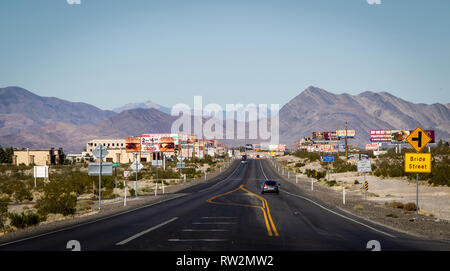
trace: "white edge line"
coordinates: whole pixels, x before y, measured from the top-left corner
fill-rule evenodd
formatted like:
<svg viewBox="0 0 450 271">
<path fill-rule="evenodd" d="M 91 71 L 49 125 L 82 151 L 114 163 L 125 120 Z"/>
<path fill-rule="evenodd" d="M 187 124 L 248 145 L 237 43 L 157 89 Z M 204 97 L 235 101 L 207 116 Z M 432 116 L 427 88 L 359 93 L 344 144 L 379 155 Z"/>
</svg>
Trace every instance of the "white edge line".
<svg viewBox="0 0 450 271">
<path fill-rule="evenodd" d="M 281 191 L 290 195 L 293 196 L 306 200 L 318 206 L 323 209 L 328 211 L 336 215 L 366 227 L 372 230 L 383 234 L 388 236 L 392 238 L 396 238 L 396 236 L 390 234 L 372 227 L 348 217 L 331 210 L 323 206 L 308 198 L 290 193 L 282 189 L 280 189 Z M 267 177 L 262 167 L 262 163 L 260 163 L 261 168 L 264 175 L 267 180 Z"/>
<path fill-rule="evenodd" d="M 115 244 L 118 245 L 123 245 L 150 232 L 161 227 L 178 219 L 178 217 L 175 217 L 171 219 L 161 223 L 155 226 L 143 231 L 136 234 L 124 240 L 117 243 Z"/>
<path fill-rule="evenodd" d="M 140 209 L 146 208 L 172 200 L 183 197 L 189 195 L 187 194 L 183 195 L 181 195 L 168 199 L 157 202 L 126 211 L 102 218 L 84 223 L 71 226 L 57 230 L 37 235 L 32 236 L 25 238 L 9 242 L 1 244 L 0 243 L 0 247 L 8 245 L 25 241 L 56 233 L 76 228 L 94 223 L 104 220 L 108 219 L 125 214 L 136 211 Z"/>
</svg>

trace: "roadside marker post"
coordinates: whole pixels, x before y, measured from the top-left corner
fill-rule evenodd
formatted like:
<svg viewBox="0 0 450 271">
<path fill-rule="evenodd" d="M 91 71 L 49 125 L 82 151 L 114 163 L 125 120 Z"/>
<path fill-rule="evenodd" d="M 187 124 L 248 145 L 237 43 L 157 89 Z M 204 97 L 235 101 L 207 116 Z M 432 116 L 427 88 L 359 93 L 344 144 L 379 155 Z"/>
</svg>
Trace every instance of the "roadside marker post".
<svg viewBox="0 0 450 271">
<path fill-rule="evenodd" d="M 344 185 L 343 190 L 343 204 L 345 205 L 346 196 L 345 187 Z"/>
<path fill-rule="evenodd" d="M 124 207 L 126 207 L 127 195 L 127 186 L 125 180 L 124 181 L 124 189 L 125 187 L 124 194 Z"/>
<path fill-rule="evenodd" d="M 367 199 L 367 192 L 369 188 L 368 183 L 365 179 L 365 172 L 364 175 L 364 196 L 366 201 Z"/>
</svg>

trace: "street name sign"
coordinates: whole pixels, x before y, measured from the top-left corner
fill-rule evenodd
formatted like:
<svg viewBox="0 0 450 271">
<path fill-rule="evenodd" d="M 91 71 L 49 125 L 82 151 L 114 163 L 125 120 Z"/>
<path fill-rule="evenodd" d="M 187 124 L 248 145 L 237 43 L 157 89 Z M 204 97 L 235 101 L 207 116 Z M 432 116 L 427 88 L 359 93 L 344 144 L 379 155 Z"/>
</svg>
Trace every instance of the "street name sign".
<svg viewBox="0 0 450 271">
<path fill-rule="evenodd" d="M 422 128 L 418 126 L 415 130 L 410 133 L 410 134 L 406 139 L 409 144 L 418 152 L 430 142 L 433 140 L 427 135 L 425 131 L 421 129 Z"/>
<path fill-rule="evenodd" d="M 405 168 L 404 168 L 406 173 L 431 173 L 431 153 L 405 153 Z"/>
<path fill-rule="evenodd" d="M 112 167 L 120 167 L 120 163 L 114 163 L 113 162 Z"/>
</svg>

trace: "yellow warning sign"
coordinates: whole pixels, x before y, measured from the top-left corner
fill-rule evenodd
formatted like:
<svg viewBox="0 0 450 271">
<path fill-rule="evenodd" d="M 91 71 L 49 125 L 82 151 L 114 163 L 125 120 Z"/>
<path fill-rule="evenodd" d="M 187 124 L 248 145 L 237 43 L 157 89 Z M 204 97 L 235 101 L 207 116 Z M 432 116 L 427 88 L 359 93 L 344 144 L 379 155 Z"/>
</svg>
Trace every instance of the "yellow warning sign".
<svg viewBox="0 0 450 271">
<path fill-rule="evenodd" d="M 431 153 L 405 153 L 405 172 L 410 173 L 431 173 Z"/>
<path fill-rule="evenodd" d="M 421 129 L 421 127 L 417 127 L 414 131 L 412 131 L 408 137 L 406 139 L 409 144 L 418 152 L 429 143 L 432 139 L 426 134 L 424 130 Z"/>
</svg>

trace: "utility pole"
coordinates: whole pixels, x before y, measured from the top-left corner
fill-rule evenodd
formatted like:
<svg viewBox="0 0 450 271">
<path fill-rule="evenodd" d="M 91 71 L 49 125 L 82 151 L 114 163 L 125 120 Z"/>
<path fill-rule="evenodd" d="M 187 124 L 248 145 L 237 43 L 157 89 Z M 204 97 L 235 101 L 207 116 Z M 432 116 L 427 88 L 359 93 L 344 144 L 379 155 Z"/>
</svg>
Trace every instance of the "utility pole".
<svg viewBox="0 0 450 271">
<path fill-rule="evenodd" d="M 339 154 L 340 142 L 339 138 L 337 136 L 338 124 L 336 124 L 336 130 L 337 144 L 337 155 L 339 159 Z"/>
<path fill-rule="evenodd" d="M 347 139 L 347 135 L 348 123 L 346 120 L 345 133 L 345 153 L 346 163 L 348 163 L 348 152 Z"/>
</svg>

